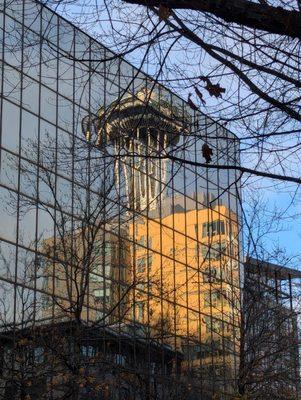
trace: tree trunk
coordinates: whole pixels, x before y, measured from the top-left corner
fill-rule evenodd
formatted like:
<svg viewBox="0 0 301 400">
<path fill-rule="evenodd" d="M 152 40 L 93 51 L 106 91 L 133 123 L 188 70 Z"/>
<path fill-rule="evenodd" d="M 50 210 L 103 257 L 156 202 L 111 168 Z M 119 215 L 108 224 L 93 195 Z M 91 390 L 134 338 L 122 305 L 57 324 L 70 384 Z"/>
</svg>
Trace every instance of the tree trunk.
<svg viewBox="0 0 301 400">
<path fill-rule="evenodd" d="M 231 22 L 251 28 L 258 29 L 270 33 L 275 33 L 280 35 L 289 36 L 293 38 L 301 38 L 301 13 L 297 10 L 292 11 L 277 7 L 252 2 L 248 0 L 169 0 L 165 1 L 155 0 L 124 0 L 129 3 L 138 4 L 146 6 L 158 6 L 161 4 L 171 9 L 187 9 L 210 13 L 222 19 L 227 22 Z"/>
</svg>

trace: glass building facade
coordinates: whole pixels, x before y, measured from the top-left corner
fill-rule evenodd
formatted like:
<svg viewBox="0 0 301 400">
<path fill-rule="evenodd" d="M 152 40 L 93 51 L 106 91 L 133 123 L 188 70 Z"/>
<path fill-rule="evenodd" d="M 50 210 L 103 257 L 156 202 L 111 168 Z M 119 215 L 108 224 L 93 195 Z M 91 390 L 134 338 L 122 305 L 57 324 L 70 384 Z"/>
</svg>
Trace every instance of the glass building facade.
<svg viewBox="0 0 301 400">
<path fill-rule="evenodd" d="M 69 399 L 227 399 L 233 394 L 239 361 L 240 271 L 240 177 L 235 169 L 204 167 L 203 144 L 212 148 L 212 165 L 232 166 L 238 164 L 239 151 L 237 139 L 233 134 L 204 115 L 193 110 L 182 100 L 40 3 L 33 1 L 1 0 L 0 25 L 1 29 L 0 222 L 0 298 L 1 360 L 0 398 Z"/>
</svg>

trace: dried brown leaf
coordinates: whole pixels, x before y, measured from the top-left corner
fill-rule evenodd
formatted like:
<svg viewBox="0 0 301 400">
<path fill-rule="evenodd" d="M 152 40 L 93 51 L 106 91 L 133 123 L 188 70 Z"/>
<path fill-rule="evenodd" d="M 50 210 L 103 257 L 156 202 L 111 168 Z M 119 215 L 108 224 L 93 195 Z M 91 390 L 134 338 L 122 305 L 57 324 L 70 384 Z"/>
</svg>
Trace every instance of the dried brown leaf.
<svg viewBox="0 0 301 400">
<path fill-rule="evenodd" d="M 169 17 L 171 13 L 171 11 L 167 6 L 160 4 L 159 7 L 158 13 L 160 21 L 164 21 L 168 20 Z"/>
<path fill-rule="evenodd" d="M 211 79 L 207 78 L 207 82 L 205 88 L 211 96 L 218 98 L 222 97 L 222 93 L 225 93 L 226 89 L 220 86 L 220 84 L 214 84 L 209 80 Z"/>
</svg>

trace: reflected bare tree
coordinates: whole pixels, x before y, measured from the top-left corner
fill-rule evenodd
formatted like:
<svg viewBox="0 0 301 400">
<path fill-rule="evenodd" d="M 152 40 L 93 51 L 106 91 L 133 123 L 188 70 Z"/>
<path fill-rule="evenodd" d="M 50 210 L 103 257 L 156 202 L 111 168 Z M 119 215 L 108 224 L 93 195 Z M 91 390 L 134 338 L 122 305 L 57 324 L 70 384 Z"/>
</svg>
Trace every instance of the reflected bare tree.
<svg viewBox="0 0 301 400">
<path fill-rule="evenodd" d="M 129 298 L 136 285 L 129 259 L 130 247 L 127 226 L 128 215 L 122 200 L 122 194 L 116 190 L 113 160 L 104 159 L 103 164 L 92 165 L 91 154 L 93 150 L 86 141 L 56 140 L 47 135 L 43 141 L 29 140 L 23 151 L 26 162 L 22 163 L 20 171 L 23 181 L 23 190 L 32 195 L 20 198 L 13 193 L 10 198 L 11 208 L 6 211 L 13 213 L 18 207 L 20 220 L 35 211 L 43 222 L 34 233 L 35 239 L 27 245 L 37 251 L 22 250 L 18 265 L 18 283 L 14 301 L 10 305 L 3 296 L 3 311 L 1 315 L 1 327 L 6 354 L 12 356 L 10 368 L 6 368 L 6 386 L 3 397 L 9 396 L 10 391 L 17 391 L 22 399 L 29 399 L 32 393 L 39 393 L 44 385 L 48 387 L 45 399 L 51 391 L 58 398 L 78 398 L 81 390 L 103 391 L 105 380 L 95 382 L 83 366 L 83 347 L 89 349 L 83 342 L 92 332 L 103 332 L 110 327 L 111 335 L 114 339 L 114 329 L 131 319 L 132 309 Z M 4 265 L 10 262 L 10 254 L 0 254 Z M 11 169 L 19 168 L 11 157 Z M 105 357 L 101 357 L 99 352 L 99 363 L 106 364 Z M 72 184 L 68 177 L 70 170 L 73 178 Z M 34 355 L 40 351 L 39 360 Z M 112 369 L 114 364 L 112 359 L 109 363 Z M 32 160 L 38 160 L 39 168 Z M 39 375 L 39 385 L 35 380 Z"/>
</svg>

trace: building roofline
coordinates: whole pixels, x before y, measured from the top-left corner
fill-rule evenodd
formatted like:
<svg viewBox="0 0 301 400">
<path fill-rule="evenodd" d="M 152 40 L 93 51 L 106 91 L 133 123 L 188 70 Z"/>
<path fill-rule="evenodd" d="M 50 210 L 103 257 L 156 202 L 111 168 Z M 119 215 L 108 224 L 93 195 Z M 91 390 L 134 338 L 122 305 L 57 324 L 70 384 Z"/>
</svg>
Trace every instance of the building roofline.
<svg viewBox="0 0 301 400">
<path fill-rule="evenodd" d="M 131 324 L 121 323 L 110 326 L 97 326 L 81 325 L 81 333 L 84 335 L 81 337 L 83 344 L 85 341 L 89 342 L 92 338 L 94 341 L 101 340 L 107 341 L 114 340 L 118 341 L 122 340 L 126 341 L 127 345 L 132 346 L 138 346 L 142 347 L 149 346 L 155 350 L 162 350 L 167 354 L 172 355 L 176 355 L 181 358 L 183 355 L 179 350 L 173 350 L 171 346 L 165 343 L 160 343 L 154 340 L 148 341 L 145 336 L 139 336 L 139 328 L 143 329 L 145 327 L 141 324 Z M 49 318 L 38 321 L 35 325 L 31 325 L 24 327 L 20 323 L 20 328 L 16 330 L 12 325 L 5 326 L 0 328 L 0 343 L 8 343 L 12 342 L 17 338 L 21 338 L 41 335 L 44 336 L 46 331 L 52 335 L 58 328 L 62 335 L 72 331 L 75 328 L 76 324 L 75 320 L 62 318 L 55 321 Z"/>
<path fill-rule="evenodd" d="M 301 270 L 296 269 L 271 263 L 250 257 L 246 257 L 244 264 L 245 268 L 250 272 L 256 274 L 262 271 L 268 276 L 282 280 L 291 279 L 301 279 Z"/>
</svg>

